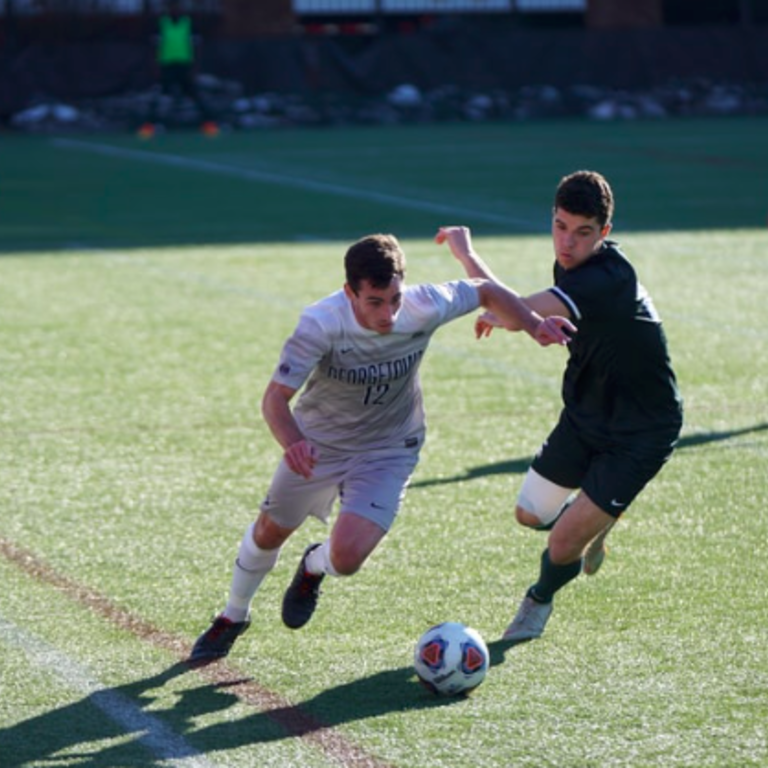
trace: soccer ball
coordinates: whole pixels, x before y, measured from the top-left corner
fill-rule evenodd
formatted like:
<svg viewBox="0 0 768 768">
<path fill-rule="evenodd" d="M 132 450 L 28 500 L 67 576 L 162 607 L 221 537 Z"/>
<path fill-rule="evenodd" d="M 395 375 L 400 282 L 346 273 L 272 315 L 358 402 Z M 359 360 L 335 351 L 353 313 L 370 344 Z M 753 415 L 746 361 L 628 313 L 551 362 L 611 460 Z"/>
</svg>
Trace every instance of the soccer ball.
<svg viewBox="0 0 768 768">
<path fill-rule="evenodd" d="M 424 633 L 417 643 L 414 653 L 414 664 L 416 673 L 421 683 L 428 689 L 437 695 L 450 696 L 469 692 L 478 686 L 485 678 L 489 665 L 489 653 L 485 642 L 477 631 L 461 623 L 453 622 L 446 622 L 432 627 Z"/>
</svg>

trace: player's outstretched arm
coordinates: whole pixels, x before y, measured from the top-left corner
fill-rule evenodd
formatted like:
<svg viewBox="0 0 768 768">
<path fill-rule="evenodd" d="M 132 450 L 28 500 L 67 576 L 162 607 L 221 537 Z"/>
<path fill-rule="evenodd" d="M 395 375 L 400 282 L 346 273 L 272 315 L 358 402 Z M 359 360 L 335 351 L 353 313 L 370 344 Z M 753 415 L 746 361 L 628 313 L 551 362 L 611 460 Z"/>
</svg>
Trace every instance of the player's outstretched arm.
<svg viewBox="0 0 768 768">
<path fill-rule="evenodd" d="M 445 226 L 440 228 L 434 238 L 437 244 L 447 244 L 455 258 L 461 263 L 469 277 L 484 281 L 479 284 L 481 304 L 489 311 L 479 318 L 474 327 L 477 338 L 490 335 L 493 327 L 503 327 L 511 331 L 524 330 L 542 346 L 553 344 L 567 344 L 576 329 L 565 317 L 544 318 L 528 306 L 518 294 L 498 280 L 490 268 L 473 248 L 470 228 L 463 226 Z"/>
<path fill-rule="evenodd" d="M 446 243 L 454 256 L 463 266 L 468 277 L 486 279 L 499 282 L 488 265 L 484 261 L 474 250 L 471 239 L 471 232 L 469 228 L 464 226 L 447 226 L 439 228 L 435 238 L 437 244 Z"/>
<path fill-rule="evenodd" d="M 524 330 L 543 346 L 551 344 L 567 344 L 577 329 L 566 317 L 555 316 L 544 318 L 530 307 L 518 294 L 498 280 L 490 268 L 473 249 L 470 228 L 463 226 L 444 226 L 439 228 L 434 240 L 438 244 L 447 244 L 455 258 L 463 265 L 468 277 L 485 281 L 480 286 L 481 303 L 488 311 L 476 320 L 475 331 L 477 338 L 489 336 L 494 327 L 502 327 L 511 331 Z"/>
<path fill-rule="evenodd" d="M 511 331 L 523 330 L 543 346 L 554 344 L 566 345 L 576 331 L 575 326 L 566 318 L 558 316 L 544 318 L 530 307 L 518 294 L 503 284 L 483 279 L 478 286 L 481 304 L 490 311 L 476 321 L 475 332 L 478 337 L 488 335 L 493 327 L 502 327 Z"/>
</svg>

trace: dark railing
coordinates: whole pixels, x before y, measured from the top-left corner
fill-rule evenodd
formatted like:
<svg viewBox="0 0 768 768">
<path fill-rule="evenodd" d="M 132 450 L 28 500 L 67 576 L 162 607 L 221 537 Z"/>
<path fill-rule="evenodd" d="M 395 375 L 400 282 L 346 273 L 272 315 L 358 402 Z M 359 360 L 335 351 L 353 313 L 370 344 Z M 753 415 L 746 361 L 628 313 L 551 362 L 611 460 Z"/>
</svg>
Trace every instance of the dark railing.
<svg viewBox="0 0 768 768">
<path fill-rule="evenodd" d="M 536 12 L 578 12 L 586 10 L 587 0 L 293 0 L 293 9 L 297 17 L 323 15 L 349 16 L 379 14 L 387 15 L 453 13 Z M 0 0 L 0 13 L 13 13 L 19 16 L 33 16 L 49 14 L 106 15 L 134 15 L 159 12 L 164 5 L 164 0 Z M 207 14 L 220 13 L 222 0 L 186 0 L 181 6 L 188 12 Z"/>
<path fill-rule="evenodd" d="M 582 12 L 586 10 L 587 0 L 294 0 L 293 4 L 294 10 L 298 16 L 372 14 L 391 15 L 414 14 L 487 13 L 534 12 Z"/>
</svg>

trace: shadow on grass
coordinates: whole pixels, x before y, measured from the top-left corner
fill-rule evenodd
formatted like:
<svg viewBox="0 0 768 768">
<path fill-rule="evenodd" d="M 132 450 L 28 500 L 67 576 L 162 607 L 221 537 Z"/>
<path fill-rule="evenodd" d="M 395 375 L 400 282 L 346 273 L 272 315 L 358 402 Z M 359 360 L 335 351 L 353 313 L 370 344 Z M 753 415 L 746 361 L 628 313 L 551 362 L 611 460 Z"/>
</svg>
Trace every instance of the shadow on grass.
<svg viewBox="0 0 768 768">
<path fill-rule="evenodd" d="M 180 662 L 151 677 L 122 686 L 96 691 L 73 703 L 34 716 L 0 729 L 0 751 L 2 768 L 22 768 L 31 764 L 51 764 L 68 761 L 90 768 L 111 768 L 131 765 L 152 767 L 192 758 L 199 754 L 325 733 L 334 727 L 391 713 L 460 705 L 464 698 L 435 698 L 417 683 L 412 666 L 383 671 L 323 691 L 300 704 L 271 706 L 241 717 L 221 716 L 215 723 L 200 726 L 201 719 L 210 722 L 211 716 L 226 711 L 243 700 L 237 693 L 238 682 L 226 685 L 208 683 L 179 693 L 171 708 L 159 709 L 152 691 L 190 670 L 186 664 Z M 525 472 L 530 459 L 520 459 L 472 468 L 461 476 L 421 482 L 421 486 L 462 481 L 493 474 Z M 745 428 L 686 436 L 677 444 L 680 451 L 768 430 L 768 422 Z M 488 644 L 492 667 L 502 663 L 512 645 L 501 640 Z M 361 751 L 355 744 L 338 735 L 342 750 Z M 115 740 L 105 747 L 104 740 Z"/>
<path fill-rule="evenodd" d="M 200 719 L 228 709 L 243 700 L 236 693 L 238 684 L 249 684 L 248 679 L 226 684 L 206 683 L 196 688 L 178 692 L 178 700 L 168 709 L 157 709 L 152 691 L 182 674 L 194 672 L 185 663 L 178 663 L 158 674 L 126 685 L 94 692 L 73 703 L 41 714 L 0 730 L 3 768 L 21 768 L 28 765 L 70 760 L 90 768 L 111 768 L 130 765 L 157 766 L 166 765 L 168 760 L 194 759 L 195 755 L 316 734 L 322 744 L 328 739 L 327 729 L 350 722 L 377 717 L 384 714 L 460 704 L 466 697 L 435 697 L 419 684 L 411 666 L 381 672 L 326 690 L 297 705 L 273 706 L 249 715 L 232 718 L 225 716 L 213 724 L 200 726 Z M 339 735 L 333 751 L 362 752 L 359 746 Z M 499 653 L 492 651 L 491 664 L 500 662 Z M 102 741 L 116 738 L 120 743 L 104 746 Z"/>
<path fill-rule="evenodd" d="M 286 739 L 298 736 L 302 737 L 322 733 L 325 740 L 327 730 L 347 723 L 375 718 L 394 712 L 406 712 L 461 704 L 467 697 L 437 697 L 418 684 L 413 667 L 408 666 L 376 673 L 326 690 L 299 704 L 272 708 L 234 721 L 223 720 L 195 734 L 195 743 L 206 752 Z M 358 746 L 348 743 L 345 748 L 360 750 Z"/>
<path fill-rule="evenodd" d="M 469 481 L 485 476 L 509 474 L 525 474 L 533 459 L 531 456 L 472 467 L 461 474 L 447 477 L 427 479 L 411 483 L 410 489 L 419 488 Z M 762 423 L 740 429 L 696 434 L 681 437 L 677 445 L 676 451 L 694 448 L 716 442 L 726 441 L 732 438 L 768 430 L 768 423 Z"/>
<path fill-rule="evenodd" d="M 48 711 L 0 730 L 0 740 L 3 768 L 22 768 L 31 764 L 55 764 L 70 761 L 74 764 L 96 768 L 136 765 L 159 766 L 163 760 L 188 757 L 195 752 L 181 742 L 167 747 L 162 756 L 147 760 L 148 752 L 133 740 L 125 741 L 126 734 L 141 739 L 146 736 L 148 723 L 142 710 L 155 700 L 148 692 L 163 685 L 187 670 L 186 665 L 177 664 L 157 675 L 115 688 L 98 690 L 71 704 Z M 100 742 L 107 739 L 119 739 L 120 743 L 105 748 Z"/>
</svg>

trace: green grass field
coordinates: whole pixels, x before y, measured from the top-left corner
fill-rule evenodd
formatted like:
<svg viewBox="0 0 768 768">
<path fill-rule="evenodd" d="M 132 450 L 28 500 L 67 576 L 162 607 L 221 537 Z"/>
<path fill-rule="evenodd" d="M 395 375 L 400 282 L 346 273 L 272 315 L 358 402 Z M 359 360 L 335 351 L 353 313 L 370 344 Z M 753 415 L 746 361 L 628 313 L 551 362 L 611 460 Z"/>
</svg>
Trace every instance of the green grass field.
<svg viewBox="0 0 768 768">
<path fill-rule="evenodd" d="M 765 766 L 768 762 L 768 472 L 768 315 L 762 301 L 768 281 L 768 121 L 736 119 L 607 125 L 576 122 L 289 131 L 225 136 L 213 141 L 180 133 L 142 144 L 130 136 L 1 137 L 0 169 L 0 763 L 4 768 L 162 766 L 445 768 L 648 766 Z M 511 334 L 476 343 L 468 317 L 439 332 L 422 367 L 430 434 L 400 518 L 380 549 L 355 578 L 326 583 L 318 613 L 304 630 L 292 633 L 280 623 L 279 601 L 305 545 L 327 533 L 312 521 L 291 540 L 257 598 L 253 625 L 226 662 L 195 672 L 178 663 L 225 599 L 237 543 L 260 502 L 280 453 L 259 415 L 259 401 L 283 343 L 304 305 L 341 286 L 343 252 L 350 241 L 371 231 L 395 231 L 406 245 L 410 282 L 451 279 L 459 266 L 430 240 L 440 223 L 472 225 L 478 249 L 502 278 L 524 293 L 549 285 L 552 259 L 547 227 L 552 192 L 560 176 L 581 166 L 602 170 L 614 183 L 618 203 L 615 234 L 632 258 L 663 317 L 687 408 L 680 449 L 614 531 L 609 559 L 595 579 L 580 578 L 557 596 L 555 611 L 543 639 L 509 650 L 497 641 L 537 571 L 544 537 L 514 525 L 511 509 L 527 463 L 557 416 L 564 353 Z M 436 700 L 417 684 L 411 666 L 413 645 L 430 623 L 463 620 L 484 634 L 493 663 L 485 683 L 468 699 Z"/>
</svg>

